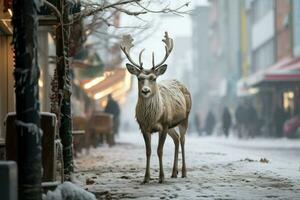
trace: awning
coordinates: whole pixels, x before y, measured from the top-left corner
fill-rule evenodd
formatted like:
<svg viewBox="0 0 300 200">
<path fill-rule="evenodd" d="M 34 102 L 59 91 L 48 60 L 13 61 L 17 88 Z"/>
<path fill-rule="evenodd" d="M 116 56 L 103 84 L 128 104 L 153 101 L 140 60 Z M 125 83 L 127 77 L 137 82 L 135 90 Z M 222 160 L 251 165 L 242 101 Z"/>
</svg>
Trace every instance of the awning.
<svg viewBox="0 0 300 200">
<path fill-rule="evenodd" d="M 289 58 L 278 62 L 274 65 L 265 70 L 262 70 L 247 77 L 243 79 L 243 84 L 247 87 L 272 86 L 270 85 L 279 84 L 299 84 L 300 82 L 300 58 L 293 59 Z"/>
<path fill-rule="evenodd" d="M 299 82 L 300 80 L 300 70 L 277 70 L 279 71 L 270 72 L 266 74 L 265 73 L 264 80 L 266 82 Z"/>
<path fill-rule="evenodd" d="M 80 52 L 83 52 L 76 55 L 78 56 L 75 56 L 71 63 L 72 68 L 73 68 L 76 75 L 77 79 L 81 80 L 90 79 L 97 77 L 102 75 L 104 70 L 104 64 L 101 59 L 99 55 L 97 53 L 91 52 L 85 49 Z"/>
<path fill-rule="evenodd" d="M 125 68 L 116 68 L 114 69 L 106 69 L 103 74 L 103 75 L 96 78 L 87 80 L 81 81 L 81 85 L 83 89 L 84 88 L 88 95 L 95 99 L 100 101 L 106 98 L 107 95 L 112 94 L 113 97 L 117 100 L 118 100 L 123 96 L 130 90 L 131 86 L 131 76 L 127 71 Z"/>
<path fill-rule="evenodd" d="M 241 79 L 237 82 L 237 86 L 236 95 L 239 97 L 243 97 L 250 96 L 255 94 L 259 91 L 258 88 L 256 88 L 252 87 L 247 84 L 246 79 L 243 78 Z"/>
<path fill-rule="evenodd" d="M 0 32 L 1 32 L 7 35 L 12 35 L 13 29 L 13 28 L 11 24 L 12 11 L 11 10 L 12 0 L 6 0 L 3 2 L 4 1 L 0 1 Z"/>
</svg>

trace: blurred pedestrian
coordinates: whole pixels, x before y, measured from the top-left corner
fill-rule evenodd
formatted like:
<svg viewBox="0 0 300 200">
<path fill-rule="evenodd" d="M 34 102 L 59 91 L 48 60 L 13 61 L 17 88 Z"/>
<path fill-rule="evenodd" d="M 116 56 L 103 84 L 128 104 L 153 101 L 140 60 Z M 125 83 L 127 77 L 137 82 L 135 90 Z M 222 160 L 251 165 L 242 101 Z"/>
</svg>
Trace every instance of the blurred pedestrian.
<svg viewBox="0 0 300 200">
<path fill-rule="evenodd" d="M 229 131 L 231 126 L 232 120 L 231 115 L 229 111 L 228 107 L 224 107 L 223 113 L 222 116 L 222 125 L 223 131 L 226 137 L 230 136 L 229 135 Z"/>
<path fill-rule="evenodd" d="M 287 114 L 285 112 L 283 108 L 282 108 L 277 104 L 273 114 L 273 122 L 275 130 L 275 134 L 274 135 L 275 137 L 279 137 L 283 136 L 283 127 L 284 123 L 287 118 Z"/>
<path fill-rule="evenodd" d="M 205 124 L 205 130 L 207 134 L 207 135 L 211 135 L 213 132 L 216 122 L 215 116 L 214 115 L 212 111 L 210 110 L 207 115 L 206 117 Z"/>
<path fill-rule="evenodd" d="M 107 113 L 112 114 L 113 116 L 113 134 L 117 135 L 119 130 L 120 114 L 120 108 L 118 103 L 112 98 L 111 94 L 109 94 L 108 97 L 108 101 L 104 111 Z"/>
<path fill-rule="evenodd" d="M 289 119 L 293 117 L 292 109 L 290 105 L 288 105 L 288 107 L 286 109 L 286 118 Z"/>
<path fill-rule="evenodd" d="M 199 112 L 198 111 L 195 115 L 195 124 L 196 130 L 199 136 L 201 135 L 201 130 L 202 132 L 201 125 L 201 116 Z"/>
<path fill-rule="evenodd" d="M 256 110 L 251 102 L 250 101 L 247 105 L 246 110 L 246 126 L 248 134 L 247 133 L 248 137 L 252 137 L 256 136 L 257 130 L 257 124 L 258 118 Z"/>
<path fill-rule="evenodd" d="M 244 104 L 243 103 L 239 103 L 239 104 L 236 109 L 235 112 L 235 116 L 237 132 L 239 138 L 241 138 L 243 134 L 244 131 L 245 133 L 246 114 L 246 108 Z"/>
</svg>

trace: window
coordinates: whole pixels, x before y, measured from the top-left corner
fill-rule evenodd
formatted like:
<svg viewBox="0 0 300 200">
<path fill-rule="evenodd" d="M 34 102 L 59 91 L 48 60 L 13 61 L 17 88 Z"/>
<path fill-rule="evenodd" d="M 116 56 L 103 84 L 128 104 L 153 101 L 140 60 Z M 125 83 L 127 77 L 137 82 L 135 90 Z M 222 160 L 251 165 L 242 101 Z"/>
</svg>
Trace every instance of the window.
<svg viewBox="0 0 300 200">
<path fill-rule="evenodd" d="M 293 115 L 294 111 L 295 111 L 295 107 L 294 102 L 295 95 L 293 91 L 287 91 L 283 93 L 283 104 L 285 112 L 287 112 L 289 116 Z"/>
<path fill-rule="evenodd" d="M 263 45 L 254 51 L 253 56 L 253 68 L 252 70 L 253 72 L 261 70 L 266 68 L 273 64 L 275 60 L 275 58 L 274 53 L 275 55 L 274 48 L 274 41 L 275 40 L 271 39 Z"/>
<path fill-rule="evenodd" d="M 254 23 L 260 20 L 264 15 L 268 13 L 268 11 L 272 10 L 274 6 L 274 1 L 272 0 L 257 0 L 253 1 L 252 5 L 253 13 L 252 11 L 253 17 L 253 21 Z"/>
</svg>

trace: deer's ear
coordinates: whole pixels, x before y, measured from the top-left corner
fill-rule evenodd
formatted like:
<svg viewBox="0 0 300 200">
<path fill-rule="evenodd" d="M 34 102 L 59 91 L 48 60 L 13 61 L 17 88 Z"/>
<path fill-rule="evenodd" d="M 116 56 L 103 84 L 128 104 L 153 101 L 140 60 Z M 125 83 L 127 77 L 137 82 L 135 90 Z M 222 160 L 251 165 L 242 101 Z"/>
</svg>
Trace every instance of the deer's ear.
<svg viewBox="0 0 300 200">
<path fill-rule="evenodd" d="M 155 74 L 158 76 L 164 74 L 167 68 L 167 64 L 164 64 L 155 69 Z"/>
<path fill-rule="evenodd" d="M 140 72 L 140 70 L 132 65 L 128 63 L 126 65 L 127 70 L 132 74 L 134 75 L 138 75 Z"/>
</svg>

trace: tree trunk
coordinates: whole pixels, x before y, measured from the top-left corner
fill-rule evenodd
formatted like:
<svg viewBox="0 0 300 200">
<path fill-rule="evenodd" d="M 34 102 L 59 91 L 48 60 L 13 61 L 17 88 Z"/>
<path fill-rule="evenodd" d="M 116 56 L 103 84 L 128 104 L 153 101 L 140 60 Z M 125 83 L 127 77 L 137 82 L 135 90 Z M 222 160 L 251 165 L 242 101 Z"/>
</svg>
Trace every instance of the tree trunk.
<svg viewBox="0 0 300 200">
<path fill-rule="evenodd" d="M 40 200 L 42 197 L 41 182 L 42 170 L 41 157 L 41 137 L 39 109 L 38 93 L 39 89 L 38 87 L 39 71 L 37 60 L 37 17 L 38 1 L 28 0 L 13 0 L 13 19 L 12 23 L 14 28 L 13 33 L 13 42 L 15 53 L 15 69 L 14 73 L 15 81 L 16 107 L 16 123 L 18 150 L 17 163 L 18 161 L 19 193 L 19 199 L 26 200 Z"/>
<path fill-rule="evenodd" d="M 74 171 L 73 167 L 72 134 L 72 129 L 71 106 L 71 76 L 68 58 L 68 54 L 69 46 L 68 42 L 69 38 L 69 25 L 68 14 L 69 16 L 68 4 L 65 0 L 61 0 L 58 8 L 61 12 L 63 17 L 63 26 L 59 25 L 56 31 L 56 44 L 57 66 L 57 73 L 59 93 L 60 115 L 58 116 L 60 124 L 59 133 L 62 142 L 63 148 L 64 173 L 67 179 L 70 174 Z"/>
</svg>

